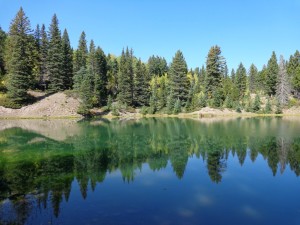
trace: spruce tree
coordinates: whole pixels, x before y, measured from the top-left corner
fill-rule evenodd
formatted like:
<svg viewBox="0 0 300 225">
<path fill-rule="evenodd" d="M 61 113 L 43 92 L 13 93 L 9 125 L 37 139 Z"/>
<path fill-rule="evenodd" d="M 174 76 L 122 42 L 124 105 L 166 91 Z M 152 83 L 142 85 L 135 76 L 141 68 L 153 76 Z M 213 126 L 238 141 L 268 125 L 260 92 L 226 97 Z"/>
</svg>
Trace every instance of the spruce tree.
<svg viewBox="0 0 300 225">
<path fill-rule="evenodd" d="M 93 107 L 93 100 L 92 102 L 93 94 L 93 79 L 92 75 L 89 70 L 83 67 L 81 67 L 81 69 L 75 73 L 76 78 L 77 77 L 81 77 L 81 82 L 78 86 L 79 95 L 80 95 L 81 102 L 80 106 L 78 110 L 78 113 L 85 115 L 87 115 L 89 114 L 89 110 Z"/>
<path fill-rule="evenodd" d="M 254 112 L 258 112 L 259 111 L 261 107 L 260 108 L 261 103 L 260 96 L 257 94 L 254 101 L 253 106 L 253 110 Z"/>
<path fill-rule="evenodd" d="M 86 35 L 84 31 L 81 34 L 79 41 L 78 47 L 76 51 L 75 50 L 74 65 L 74 72 L 75 72 L 79 71 L 81 67 L 87 68 L 88 50 L 87 46 Z"/>
<path fill-rule="evenodd" d="M 266 74 L 266 84 L 265 82 L 266 87 L 266 91 L 269 96 L 275 95 L 276 93 L 277 80 L 279 69 L 278 67 L 276 55 L 274 51 L 273 51 L 270 59 L 268 62 Z"/>
<path fill-rule="evenodd" d="M 265 108 L 265 113 L 269 114 L 270 113 L 272 112 L 272 108 L 270 100 L 270 98 L 267 98 L 267 102 Z"/>
<path fill-rule="evenodd" d="M 47 84 L 49 81 L 48 70 L 47 68 L 48 52 L 49 43 L 44 23 L 41 28 L 40 34 L 41 38 L 40 45 L 40 59 L 41 63 L 40 76 L 39 81 L 40 85 L 44 87 L 44 89 L 47 89 Z"/>
<path fill-rule="evenodd" d="M 129 106 L 133 106 L 134 101 L 133 101 L 134 81 L 133 60 L 133 51 L 127 48 L 125 52 L 123 50 L 121 55 L 119 68 L 120 68 L 119 72 L 118 83 L 118 99 L 121 103 L 125 103 Z"/>
<path fill-rule="evenodd" d="M 221 55 L 221 50 L 219 46 L 213 46 L 209 51 L 207 58 L 206 65 L 206 82 L 205 80 L 206 86 L 206 90 L 208 98 L 208 99 L 212 99 L 213 97 L 213 93 L 218 93 L 217 89 L 221 88 L 223 74 L 225 63 L 224 57 L 222 56 Z"/>
<path fill-rule="evenodd" d="M 31 48 L 32 33 L 29 20 L 21 7 L 16 16 L 11 23 L 7 42 L 6 43 L 6 51 L 5 56 L 6 66 L 8 74 L 8 95 L 16 104 L 21 104 L 28 98 L 27 93 L 32 75 Z"/>
<path fill-rule="evenodd" d="M 234 69 L 232 69 L 231 72 L 231 79 L 234 84 L 235 82 L 235 78 L 236 74 Z"/>
<path fill-rule="evenodd" d="M 238 68 L 236 72 L 235 81 L 235 85 L 238 89 L 239 91 L 239 95 L 241 99 L 245 94 L 246 90 L 247 80 L 246 70 L 242 63 L 240 63 Z"/>
<path fill-rule="evenodd" d="M 49 91 L 51 92 L 55 92 L 64 90 L 64 79 L 63 75 L 64 66 L 63 61 L 64 57 L 62 45 L 61 33 L 58 26 L 58 20 L 56 16 L 56 14 L 54 14 L 49 30 L 49 37 L 48 58 L 47 68 L 49 75 L 49 80 L 50 82 L 49 87 Z"/>
<path fill-rule="evenodd" d="M 63 77 L 64 89 L 71 89 L 73 85 L 73 61 L 72 63 L 73 52 L 71 47 L 69 38 L 67 30 L 65 29 L 63 33 L 62 40 L 63 59 Z"/>
<path fill-rule="evenodd" d="M 105 54 L 101 48 L 99 47 L 98 46 L 95 52 L 95 56 L 96 62 L 95 67 L 94 86 L 94 94 L 97 99 L 97 101 L 98 105 L 102 106 L 106 105 L 107 101 L 108 94 L 107 87 L 108 82 L 107 71 L 107 62 Z"/>
<path fill-rule="evenodd" d="M 283 56 L 280 56 L 279 70 L 278 75 L 277 81 L 276 94 L 278 101 L 281 106 L 287 105 L 289 98 L 290 93 L 291 91 L 290 84 L 286 70 L 286 67 L 285 62 Z"/>
<path fill-rule="evenodd" d="M 7 37 L 7 34 L 3 31 L 1 27 L 0 28 L 0 85 L 1 87 L 1 83 L 2 79 L 6 72 L 5 69 L 4 59 L 5 49 L 5 41 Z"/>
<path fill-rule="evenodd" d="M 162 57 L 152 55 L 148 60 L 148 70 L 151 77 L 157 75 L 157 76 L 161 76 L 168 72 L 168 68 L 166 60 Z"/>
<path fill-rule="evenodd" d="M 116 58 L 115 58 L 109 54 L 108 53 L 107 60 L 107 70 L 108 84 L 107 86 L 108 92 L 112 97 L 114 99 L 116 98 L 118 89 L 118 78 L 119 64 Z"/>
<path fill-rule="evenodd" d="M 175 56 L 172 61 L 169 72 L 170 76 L 170 88 L 172 92 L 173 96 L 173 99 L 179 99 L 181 103 L 181 104 L 185 104 L 187 100 L 187 97 L 189 88 L 189 84 L 187 76 L 187 65 L 183 55 L 181 51 L 179 50 L 178 50 L 175 55 Z"/>
<path fill-rule="evenodd" d="M 255 92 L 256 90 L 256 80 L 258 71 L 255 65 L 253 64 L 251 64 L 249 71 L 249 89 L 251 93 Z"/>
<path fill-rule="evenodd" d="M 135 106 L 143 106 L 148 105 L 149 97 L 149 88 L 146 79 L 146 74 L 147 72 L 145 64 L 144 65 L 141 61 L 141 59 L 139 59 L 136 64 L 135 69 L 134 84 L 135 82 L 134 95 Z"/>
</svg>

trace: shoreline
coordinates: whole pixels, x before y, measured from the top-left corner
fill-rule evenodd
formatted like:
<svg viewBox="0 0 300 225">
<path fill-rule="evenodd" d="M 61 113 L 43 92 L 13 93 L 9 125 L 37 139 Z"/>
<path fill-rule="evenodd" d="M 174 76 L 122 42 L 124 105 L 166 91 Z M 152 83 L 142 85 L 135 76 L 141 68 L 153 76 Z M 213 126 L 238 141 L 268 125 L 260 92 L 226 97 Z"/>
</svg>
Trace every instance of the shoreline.
<svg viewBox="0 0 300 225">
<path fill-rule="evenodd" d="M 242 118 L 265 117 L 280 117 L 291 116 L 300 117 L 300 113 L 296 114 L 282 113 L 284 114 L 267 114 L 245 113 L 238 113 L 240 114 L 234 113 L 230 114 L 226 113 L 222 114 L 200 114 L 200 115 L 194 112 L 195 113 L 181 113 L 176 115 L 174 114 L 168 115 L 170 114 L 151 114 L 143 115 L 139 113 L 124 114 L 119 116 L 114 116 L 110 114 L 105 115 L 101 116 L 94 116 L 90 117 L 91 118 L 98 119 L 96 118 L 113 119 L 129 119 L 152 118 L 173 118 L 190 119 L 188 118 L 195 119 L 218 118 Z M 36 116 L 1 116 L 0 114 L 0 120 L 17 120 L 21 119 L 32 120 L 48 120 L 71 119 L 84 119 L 89 117 L 79 116 L 40 116 L 42 117 Z"/>
</svg>

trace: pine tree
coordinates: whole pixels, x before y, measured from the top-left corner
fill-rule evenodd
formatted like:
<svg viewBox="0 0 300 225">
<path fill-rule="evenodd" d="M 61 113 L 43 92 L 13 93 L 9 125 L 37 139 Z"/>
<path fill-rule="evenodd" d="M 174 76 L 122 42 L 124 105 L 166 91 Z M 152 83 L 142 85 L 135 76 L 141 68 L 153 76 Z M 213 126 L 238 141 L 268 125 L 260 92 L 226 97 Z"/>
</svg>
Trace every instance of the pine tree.
<svg viewBox="0 0 300 225">
<path fill-rule="evenodd" d="M 181 111 L 181 103 L 179 98 L 178 98 L 175 103 L 174 108 L 174 109 L 173 113 L 176 114 L 180 113 Z"/>
<path fill-rule="evenodd" d="M 21 7 L 16 16 L 11 23 L 7 42 L 6 43 L 6 51 L 5 56 L 6 66 L 8 74 L 8 95 L 15 103 L 22 104 L 28 98 L 27 93 L 32 75 L 31 48 L 32 33 L 29 20 Z"/>
<path fill-rule="evenodd" d="M 69 38 L 67 30 L 65 29 L 62 37 L 62 41 L 63 59 L 63 77 L 64 89 L 71 89 L 73 85 L 73 61 L 72 63 L 73 57 L 73 52 L 71 47 Z"/>
<path fill-rule="evenodd" d="M 106 57 L 103 51 L 100 47 L 97 47 L 96 51 L 95 52 L 95 56 L 96 62 L 95 67 L 94 86 L 94 94 L 95 96 L 98 100 L 98 105 L 102 106 L 106 105 L 107 101 L 108 94 L 107 87 L 108 80 L 107 73 L 107 62 Z"/>
<path fill-rule="evenodd" d="M 221 50 L 219 46 L 213 46 L 209 51 L 207 58 L 206 65 L 206 82 L 205 80 L 206 86 L 206 90 L 208 98 L 208 99 L 212 99 L 214 93 L 218 92 L 217 91 L 216 89 L 220 88 L 222 83 L 222 79 L 224 71 L 225 61 L 223 56 L 221 56 Z"/>
<path fill-rule="evenodd" d="M 166 60 L 162 57 L 152 55 L 148 60 L 148 67 L 149 73 L 151 77 L 157 75 L 157 76 L 161 76 L 168 72 L 168 68 Z"/>
<path fill-rule="evenodd" d="M 231 79 L 233 83 L 235 82 L 235 78 L 236 74 L 234 69 L 232 69 L 231 72 Z"/>
<path fill-rule="evenodd" d="M 89 70 L 83 67 L 82 66 L 80 70 L 76 72 L 75 76 L 78 77 L 82 77 L 81 82 L 78 88 L 79 93 L 81 101 L 80 108 L 79 106 L 78 113 L 85 115 L 87 115 L 89 114 L 89 110 L 92 108 L 93 104 L 92 100 L 93 96 L 93 79 L 91 74 Z"/>
<path fill-rule="evenodd" d="M 55 92 L 59 91 L 64 90 L 64 83 L 63 70 L 64 66 L 63 61 L 63 51 L 62 44 L 61 33 L 58 26 L 58 20 L 56 16 L 56 14 L 54 14 L 49 30 L 49 38 L 48 57 L 48 61 L 47 68 L 49 75 L 49 82 L 50 80 L 49 91 L 51 92 Z"/>
<path fill-rule="evenodd" d="M 124 103 L 130 106 L 133 106 L 134 101 L 133 100 L 134 82 L 133 59 L 133 51 L 127 48 L 125 52 L 123 50 L 121 55 L 119 68 L 121 69 L 119 70 L 118 87 L 119 91 L 118 96 L 118 100 L 122 103 Z"/>
<path fill-rule="evenodd" d="M 279 104 L 282 106 L 286 105 L 288 103 L 290 92 L 291 92 L 290 85 L 288 78 L 288 75 L 287 75 L 285 62 L 283 56 L 280 56 L 279 70 L 278 74 L 277 83 L 276 94 Z"/>
<path fill-rule="evenodd" d="M 41 63 L 40 76 L 39 81 L 40 85 L 44 87 L 44 89 L 47 89 L 47 84 L 49 81 L 48 70 L 47 68 L 48 52 L 49 43 L 44 23 L 41 28 L 40 34 L 41 38 L 40 45 L 40 59 Z"/>
<path fill-rule="evenodd" d="M 81 34 L 79 41 L 78 47 L 76 51 L 75 52 L 74 63 L 74 67 L 73 71 L 75 72 L 79 71 L 81 67 L 87 68 L 88 50 L 87 46 L 86 35 L 84 31 Z"/>
<path fill-rule="evenodd" d="M 189 85 L 187 75 L 187 65 L 183 55 L 181 51 L 179 50 L 178 50 L 175 55 L 175 56 L 172 61 L 169 72 L 170 76 L 170 88 L 172 92 L 173 96 L 173 99 L 179 99 L 181 103 L 181 104 L 185 104 L 187 100 L 187 97 Z"/>
<path fill-rule="evenodd" d="M 0 28 L 0 85 L 1 87 L 1 83 L 2 79 L 6 72 L 5 67 L 4 61 L 5 47 L 5 41 L 7 37 L 7 34 L 3 31 L 1 27 Z"/>
<path fill-rule="evenodd" d="M 134 80 L 135 85 L 134 92 L 134 96 L 135 106 L 144 106 L 148 104 L 149 94 L 149 88 L 146 79 L 146 72 L 147 74 L 146 66 L 142 63 L 140 58 L 136 64 L 135 71 L 135 82 Z"/>
<path fill-rule="evenodd" d="M 239 94 L 240 98 L 244 97 L 246 89 L 247 79 L 246 70 L 242 63 L 240 63 L 238 68 L 236 72 L 235 82 L 235 86 L 238 88 L 239 92 Z"/>
<path fill-rule="evenodd" d="M 279 68 L 278 67 L 276 55 L 274 51 L 273 51 L 270 59 L 268 62 L 266 74 L 266 90 L 268 95 L 270 96 L 275 95 L 276 92 L 277 80 Z"/>
<path fill-rule="evenodd" d="M 253 64 L 251 64 L 249 71 L 249 89 L 251 93 L 255 92 L 256 90 L 256 80 L 258 71 L 255 65 Z"/>
<path fill-rule="evenodd" d="M 257 93 L 253 104 L 253 111 L 255 112 L 259 111 L 261 107 L 260 108 L 261 102 L 260 97 Z"/>
<path fill-rule="evenodd" d="M 118 89 L 118 78 L 119 64 L 116 58 L 115 58 L 109 54 L 108 53 L 107 60 L 107 68 L 108 86 L 107 84 L 108 93 L 111 95 L 113 99 L 116 98 Z"/>
</svg>

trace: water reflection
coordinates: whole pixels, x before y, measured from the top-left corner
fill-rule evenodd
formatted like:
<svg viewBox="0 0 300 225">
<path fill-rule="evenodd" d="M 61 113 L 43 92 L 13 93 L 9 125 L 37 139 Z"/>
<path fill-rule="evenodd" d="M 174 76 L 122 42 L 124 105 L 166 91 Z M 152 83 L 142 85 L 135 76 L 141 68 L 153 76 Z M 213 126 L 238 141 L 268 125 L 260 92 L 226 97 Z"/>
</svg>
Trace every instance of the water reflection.
<svg viewBox="0 0 300 225">
<path fill-rule="evenodd" d="M 300 172 L 300 122 L 288 119 L 272 118 L 248 119 L 210 121 L 205 121 L 173 119 L 146 119 L 127 121 L 93 121 L 75 122 L 58 121 L 54 122 L 40 121 L 5 121 L 1 121 L 0 144 L 0 224 L 7 224 L 11 223 L 24 224 L 33 210 L 38 208 L 47 209 L 50 205 L 55 217 L 59 217 L 62 200 L 68 202 L 74 179 L 78 182 L 81 194 L 83 199 L 87 198 L 89 190 L 93 191 L 98 183 L 105 182 L 105 178 L 119 170 L 125 183 L 134 182 L 137 171 L 141 171 L 146 163 L 153 172 L 160 172 L 170 164 L 177 178 L 183 180 L 190 157 L 194 157 L 205 162 L 207 173 L 213 183 L 221 183 L 223 176 L 227 169 L 228 158 L 236 158 L 242 167 L 247 157 L 254 163 L 258 156 L 262 156 L 275 177 L 279 173 L 283 174 L 287 166 L 298 176 Z M 213 200 L 207 196 L 199 195 L 196 200 L 203 205 L 213 205 Z M 251 207 L 246 205 L 243 209 L 246 214 L 257 215 Z M 180 212 L 187 216 L 188 211 L 181 210 Z"/>
</svg>

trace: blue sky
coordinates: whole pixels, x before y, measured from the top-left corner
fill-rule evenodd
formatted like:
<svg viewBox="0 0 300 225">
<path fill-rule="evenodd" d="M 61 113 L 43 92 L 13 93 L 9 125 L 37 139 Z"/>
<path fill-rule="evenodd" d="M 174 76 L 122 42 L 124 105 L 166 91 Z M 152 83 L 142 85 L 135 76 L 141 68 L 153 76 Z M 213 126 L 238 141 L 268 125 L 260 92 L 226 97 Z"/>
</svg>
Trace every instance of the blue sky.
<svg viewBox="0 0 300 225">
<path fill-rule="evenodd" d="M 252 62 L 260 69 L 269 59 L 273 50 L 276 52 L 278 58 L 281 53 L 286 59 L 298 49 L 300 44 L 300 0 L 180 0 L 87 0 L 83 1 L 73 0 L 0 0 L 0 26 L 7 32 L 10 24 L 21 5 L 30 20 L 34 29 L 37 23 L 44 23 L 48 29 L 53 14 L 57 13 L 61 30 L 67 28 L 72 46 L 76 48 L 81 31 L 85 30 L 88 40 L 93 39 L 105 52 L 120 55 L 122 48 L 127 46 L 132 47 L 136 56 L 146 62 L 150 55 L 158 55 L 166 58 L 169 63 L 178 49 L 182 50 L 189 67 L 193 68 L 205 64 L 206 57 L 210 47 L 214 45 L 219 45 L 226 60 L 229 68 L 236 68 L 241 61 L 248 68 Z"/>
</svg>

